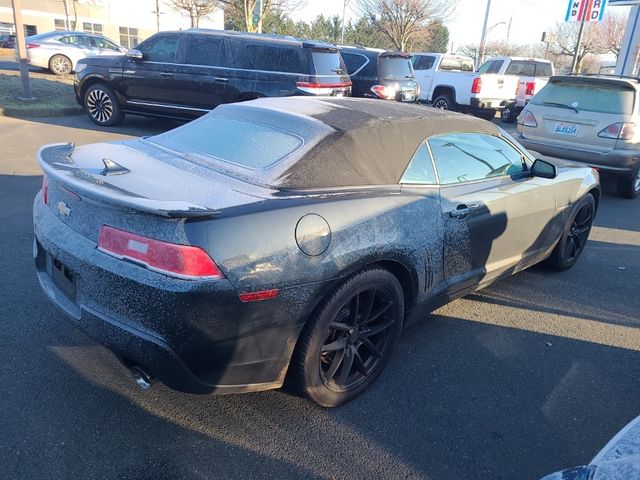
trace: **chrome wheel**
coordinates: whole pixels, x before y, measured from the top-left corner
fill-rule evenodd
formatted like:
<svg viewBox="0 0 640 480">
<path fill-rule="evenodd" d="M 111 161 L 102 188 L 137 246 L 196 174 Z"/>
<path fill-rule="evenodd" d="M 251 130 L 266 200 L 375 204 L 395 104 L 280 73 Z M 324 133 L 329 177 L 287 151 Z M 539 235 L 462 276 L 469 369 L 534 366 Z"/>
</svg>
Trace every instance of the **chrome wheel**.
<svg viewBox="0 0 640 480">
<path fill-rule="evenodd" d="M 58 75 L 65 75 L 70 73 L 72 68 L 71 61 L 67 57 L 60 55 L 56 55 L 50 59 L 50 67 L 53 72 Z"/>
<path fill-rule="evenodd" d="M 394 325 L 401 320 L 396 317 L 395 299 L 392 293 L 381 287 L 371 287 L 357 293 L 342 307 L 326 333 L 326 338 L 320 350 L 320 376 L 325 386 L 334 391 L 343 392 L 359 387 L 372 374 L 377 370 L 391 345 L 395 334 Z"/>
<path fill-rule="evenodd" d="M 437 99 L 435 103 L 433 104 L 434 108 L 442 109 L 445 110 L 449 110 L 449 106 L 447 101 L 446 100 L 441 98 L 442 99 Z"/>
<path fill-rule="evenodd" d="M 639 192 L 640 190 L 640 170 L 639 168 L 635 175 L 633 182 L 633 186 L 634 192 Z"/>
<path fill-rule="evenodd" d="M 88 92 L 86 104 L 88 113 L 92 118 L 101 123 L 106 123 L 111 119 L 114 109 L 113 102 L 108 93 L 101 89 L 97 88 Z"/>
<path fill-rule="evenodd" d="M 564 255 L 567 262 L 571 263 L 580 255 L 587 241 L 592 224 L 594 211 L 591 204 L 585 204 L 578 212 L 573 221 L 568 234 L 564 249 Z"/>
</svg>

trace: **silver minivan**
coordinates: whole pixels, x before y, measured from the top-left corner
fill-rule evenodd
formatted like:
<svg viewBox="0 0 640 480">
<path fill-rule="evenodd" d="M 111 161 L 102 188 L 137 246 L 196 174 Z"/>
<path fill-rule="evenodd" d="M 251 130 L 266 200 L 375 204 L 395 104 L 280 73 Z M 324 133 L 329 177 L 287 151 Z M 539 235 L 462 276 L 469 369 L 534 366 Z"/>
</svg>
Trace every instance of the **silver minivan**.
<svg viewBox="0 0 640 480">
<path fill-rule="evenodd" d="M 597 75 L 565 75 L 552 77 L 547 85 L 535 96 L 518 117 L 519 142 L 527 148 L 548 156 L 584 163 L 606 174 L 615 174 L 618 178 L 618 194 L 628 198 L 636 198 L 640 193 L 640 121 L 639 96 L 640 84 L 638 79 L 621 77 Z"/>
</svg>

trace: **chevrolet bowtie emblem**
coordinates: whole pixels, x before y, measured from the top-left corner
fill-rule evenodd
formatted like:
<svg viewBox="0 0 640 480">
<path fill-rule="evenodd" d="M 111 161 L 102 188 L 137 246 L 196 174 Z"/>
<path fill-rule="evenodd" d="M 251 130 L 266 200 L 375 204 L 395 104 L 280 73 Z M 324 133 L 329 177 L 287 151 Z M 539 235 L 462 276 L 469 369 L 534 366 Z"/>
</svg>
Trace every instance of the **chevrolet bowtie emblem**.
<svg viewBox="0 0 640 480">
<path fill-rule="evenodd" d="M 67 205 L 65 202 L 61 201 L 57 203 L 57 209 L 60 214 L 61 215 L 65 216 L 69 216 L 71 212 L 71 210 Z"/>
</svg>

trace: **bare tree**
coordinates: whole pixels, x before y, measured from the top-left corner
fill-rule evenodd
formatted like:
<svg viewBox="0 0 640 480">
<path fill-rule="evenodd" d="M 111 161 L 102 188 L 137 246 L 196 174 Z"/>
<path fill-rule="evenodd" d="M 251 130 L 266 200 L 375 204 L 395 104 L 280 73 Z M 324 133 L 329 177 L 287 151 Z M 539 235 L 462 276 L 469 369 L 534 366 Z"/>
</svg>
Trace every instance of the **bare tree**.
<svg viewBox="0 0 640 480">
<path fill-rule="evenodd" d="M 243 20 L 244 28 L 247 32 L 257 32 L 265 18 L 274 13 L 285 14 L 289 13 L 304 6 L 306 2 L 303 0 L 261 0 L 263 5 L 260 5 L 260 0 L 217 0 L 218 5 L 225 10 L 225 15 L 230 15 Z"/>
<path fill-rule="evenodd" d="M 606 51 L 603 53 L 612 53 L 618 56 L 620 52 L 627 21 L 625 16 L 618 14 L 609 13 L 605 17 L 603 21 L 598 24 L 598 28 L 603 49 Z"/>
<path fill-rule="evenodd" d="M 518 56 L 523 54 L 528 47 L 522 45 L 510 44 L 505 41 L 494 41 L 486 44 L 485 51 L 485 58 L 500 56 Z M 479 46 L 475 44 L 461 46 L 458 50 L 458 53 L 476 59 L 479 51 Z"/>
<path fill-rule="evenodd" d="M 579 23 L 558 23 L 555 28 L 553 33 L 556 41 L 550 45 L 551 52 L 559 56 L 566 57 L 573 57 L 576 51 L 579 32 Z M 584 34 L 577 56 L 577 72 L 582 71 L 583 62 L 588 55 L 592 54 L 598 54 L 606 52 L 601 36 L 600 27 L 597 23 L 585 25 Z"/>
<path fill-rule="evenodd" d="M 387 37 L 396 50 L 405 51 L 410 48 L 414 40 L 426 35 L 428 25 L 435 20 L 445 20 L 450 17 L 456 5 L 456 1 L 442 0 L 358 0 L 359 9 L 364 16 L 370 19 L 380 33 Z"/>
<path fill-rule="evenodd" d="M 188 15 L 190 19 L 191 27 L 199 27 L 200 20 L 207 17 L 219 7 L 217 0 L 166 0 L 168 5 L 175 10 L 180 11 Z"/>
</svg>

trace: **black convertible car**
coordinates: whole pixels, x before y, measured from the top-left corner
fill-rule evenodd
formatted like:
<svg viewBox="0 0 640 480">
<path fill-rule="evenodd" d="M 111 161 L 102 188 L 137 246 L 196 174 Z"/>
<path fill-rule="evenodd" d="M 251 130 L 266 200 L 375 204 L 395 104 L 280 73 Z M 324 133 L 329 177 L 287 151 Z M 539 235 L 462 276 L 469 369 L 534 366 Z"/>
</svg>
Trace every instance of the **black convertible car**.
<svg viewBox="0 0 640 480">
<path fill-rule="evenodd" d="M 337 406 L 360 394 L 382 371 L 403 326 L 449 301 L 546 259 L 557 269 L 571 268 L 584 248 L 600 197 L 598 174 L 589 168 L 536 160 L 498 126 L 476 118 L 420 106 L 370 100 L 296 97 L 263 99 L 221 106 L 198 120 L 154 137 L 77 147 L 70 144 L 47 145 L 38 152 L 45 177 L 34 203 L 35 261 L 42 289 L 76 326 L 113 351 L 145 388 L 156 377 L 173 389 L 197 393 L 233 393 L 278 388 L 286 384 L 324 406 Z"/>
</svg>

